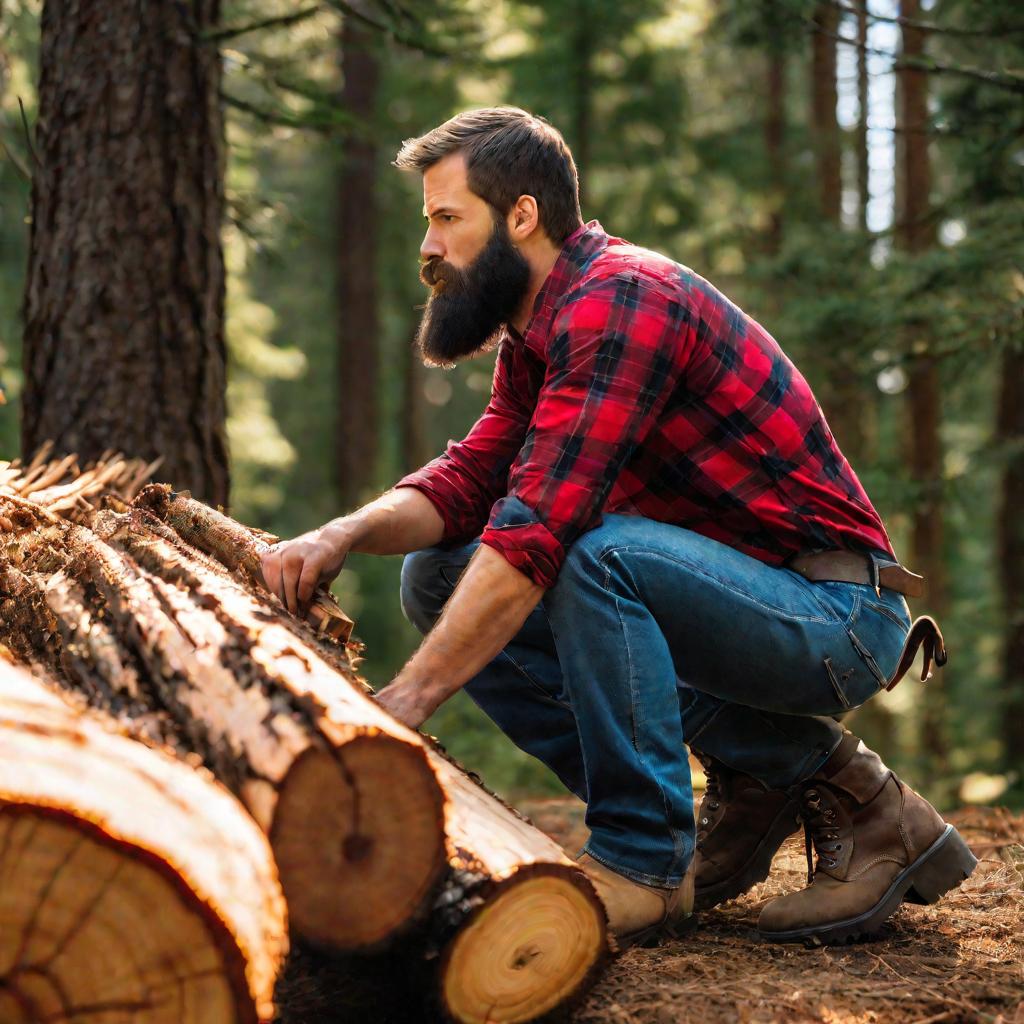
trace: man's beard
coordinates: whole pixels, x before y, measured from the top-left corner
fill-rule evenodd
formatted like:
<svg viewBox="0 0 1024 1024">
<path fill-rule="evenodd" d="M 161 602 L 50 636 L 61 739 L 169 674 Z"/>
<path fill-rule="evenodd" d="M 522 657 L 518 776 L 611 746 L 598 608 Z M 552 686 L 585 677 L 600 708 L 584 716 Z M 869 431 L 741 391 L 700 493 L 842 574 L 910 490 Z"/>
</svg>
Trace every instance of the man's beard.
<svg viewBox="0 0 1024 1024">
<path fill-rule="evenodd" d="M 485 349 L 503 326 L 515 314 L 527 293 L 530 275 L 530 265 L 513 244 L 505 221 L 496 219 L 494 229 L 485 247 L 472 263 L 461 270 L 438 258 L 427 261 L 421 268 L 420 279 L 433 289 L 417 332 L 417 343 L 426 365 L 451 367 L 460 359 Z"/>
</svg>

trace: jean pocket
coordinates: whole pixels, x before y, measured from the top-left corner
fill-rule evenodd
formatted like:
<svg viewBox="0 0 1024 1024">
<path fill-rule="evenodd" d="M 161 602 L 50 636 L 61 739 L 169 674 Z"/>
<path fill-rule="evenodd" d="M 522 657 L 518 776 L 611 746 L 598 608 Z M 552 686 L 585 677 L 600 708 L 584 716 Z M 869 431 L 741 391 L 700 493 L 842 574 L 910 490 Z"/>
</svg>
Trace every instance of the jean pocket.
<svg viewBox="0 0 1024 1024">
<path fill-rule="evenodd" d="M 857 705 L 851 703 L 850 697 L 847 693 L 846 688 L 848 681 L 855 672 L 851 669 L 840 671 L 835 665 L 831 657 L 825 657 L 823 663 L 828 678 L 836 697 L 845 711 Z"/>
<path fill-rule="evenodd" d="M 898 610 L 876 602 L 864 599 L 862 602 L 862 610 L 870 610 L 885 617 L 898 626 L 906 630 L 909 626 L 909 617 L 902 610 Z"/>
</svg>

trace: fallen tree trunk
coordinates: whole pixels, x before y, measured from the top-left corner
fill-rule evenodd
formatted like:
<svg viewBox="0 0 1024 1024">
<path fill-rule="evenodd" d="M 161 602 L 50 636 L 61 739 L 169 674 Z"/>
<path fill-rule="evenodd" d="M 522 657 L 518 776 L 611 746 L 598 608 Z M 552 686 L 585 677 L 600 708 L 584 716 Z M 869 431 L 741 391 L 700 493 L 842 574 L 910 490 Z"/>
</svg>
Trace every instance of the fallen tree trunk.
<svg viewBox="0 0 1024 1024">
<path fill-rule="evenodd" d="M 422 742 L 447 798 L 445 828 L 448 838 L 449 874 L 425 929 L 401 950 L 407 979 L 422 997 L 414 1003 L 421 1013 L 425 996 L 441 1015 L 466 1024 L 528 1021 L 571 1002 L 586 989 L 603 965 L 608 949 L 606 915 L 589 881 L 554 842 L 474 781 L 429 740 L 404 729 L 410 740 Z M 258 534 L 189 498 L 174 494 L 161 485 L 150 485 L 136 498 L 136 506 L 155 511 L 187 540 L 242 576 L 249 586 L 261 587 Z M 333 999 L 345 987 L 350 1009 L 359 1004 L 350 984 L 337 981 L 351 972 L 347 966 L 309 957 L 306 962 L 322 964 L 318 971 L 309 971 L 297 987 L 315 1000 L 323 997 L 311 976 L 325 977 Z M 348 680 L 362 689 L 366 684 L 349 670 Z M 133 554 L 147 564 L 141 552 Z"/>
<path fill-rule="evenodd" d="M 134 741 L 59 697 L 51 686 L 14 664 L 0 651 L 0 1019 L 6 1024 L 92 1020 L 145 1024 L 253 1024 L 273 1017 L 273 984 L 287 948 L 285 908 L 267 841 L 232 797 L 207 774 L 187 769 L 168 756 Z"/>
<path fill-rule="evenodd" d="M 295 929 L 308 940 L 338 949 L 370 948 L 417 921 L 428 909 L 446 864 L 442 794 L 421 745 L 398 731 L 384 711 L 352 687 L 265 602 L 214 570 L 178 539 L 177 546 L 147 526 L 145 511 L 102 513 L 94 524 L 100 533 L 62 521 L 17 499 L 0 497 L 0 510 L 12 524 L 0 564 L 0 585 L 7 584 L 10 610 L 2 625 L 21 655 L 45 660 L 94 705 L 115 714 L 135 734 L 170 744 L 184 760 L 200 760 L 240 798 L 270 838 Z M 24 596 L 32 586 L 44 596 L 45 608 Z"/>
</svg>

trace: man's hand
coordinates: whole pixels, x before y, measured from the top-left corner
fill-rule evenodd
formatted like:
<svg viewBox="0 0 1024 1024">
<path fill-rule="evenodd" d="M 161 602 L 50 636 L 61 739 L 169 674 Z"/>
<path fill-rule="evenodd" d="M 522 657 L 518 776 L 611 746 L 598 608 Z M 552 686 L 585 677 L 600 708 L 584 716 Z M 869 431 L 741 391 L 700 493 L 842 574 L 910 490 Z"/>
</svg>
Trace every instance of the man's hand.
<svg viewBox="0 0 1024 1024">
<path fill-rule="evenodd" d="M 348 532 L 339 523 L 330 523 L 320 528 L 271 546 L 261 557 L 261 566 L 266 588 L 279 597 L 293 615 L 305 611 L 317 587 L 328 584 L 339 574 L 351 546 Z"/>
<path fill-rule="evenodd" d="M 404 685 L 400 682 L 396 681 L 375 694 L 376 701 L 395 718 L 410 728 L 416 730 L 423 724 L 443 701 L 444 697 L 439 694 L 436 700 L 430 699 L 427 689 L 417 686 Z"/>
</svg>

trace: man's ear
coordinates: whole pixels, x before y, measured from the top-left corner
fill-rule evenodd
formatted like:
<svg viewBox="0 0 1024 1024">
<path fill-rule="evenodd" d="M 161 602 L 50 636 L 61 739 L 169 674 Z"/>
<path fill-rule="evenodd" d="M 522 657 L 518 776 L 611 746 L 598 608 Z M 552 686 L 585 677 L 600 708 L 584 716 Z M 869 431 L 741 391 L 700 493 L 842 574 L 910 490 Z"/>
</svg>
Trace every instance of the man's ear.
<svg viewBox="0 0 1024 1024">
<path fill-rule="evenodd" d="M 509 213 L 508 220 L 509 231 L 513 241 L 519 243 L 523 242 L 535 234 L 540 228 L 539 211 L 536 199 L 529 195 L 522 195 L 516 201 Z"/>
</svg>

